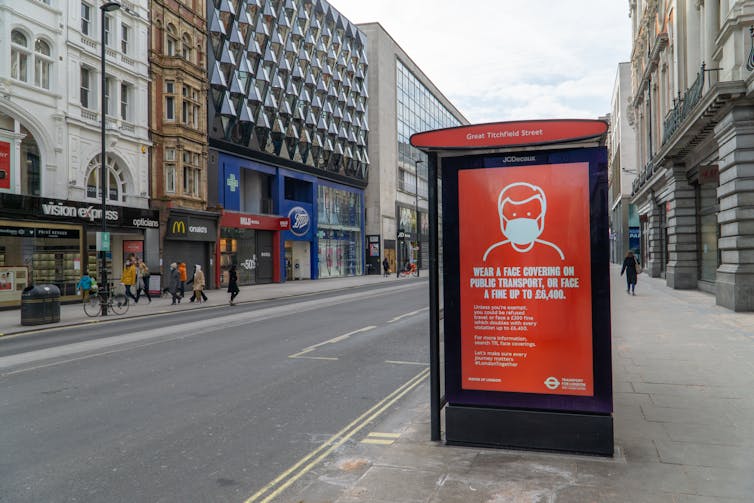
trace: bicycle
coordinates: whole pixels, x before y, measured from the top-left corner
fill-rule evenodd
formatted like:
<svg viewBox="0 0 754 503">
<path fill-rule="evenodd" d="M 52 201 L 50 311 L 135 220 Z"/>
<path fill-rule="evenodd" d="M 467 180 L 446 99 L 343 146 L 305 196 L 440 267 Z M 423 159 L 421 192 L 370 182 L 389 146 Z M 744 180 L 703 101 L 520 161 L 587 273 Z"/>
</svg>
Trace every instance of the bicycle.
<svg viewBox="0 0 754 503">
<path fill-rule="evenodd" d="M 413 263 L 407 268 L 409 269 L 404 269 L 400 271 L 399 272 L 399 277 L 404 277 L 417 276 L 418 278 L 419 274 L 418 269 L 414 263 Z"/>
<path fill-rule="evenodd" d="M 124 293 L 114 293 L 112 289 L 109 291 L 102 290 L 90 293 L 89 298 L 83 301 L 83 307 L 87 316 L 96 317 L 102 313 L 102 306 L 104 305 L 111 311 L 118 315 L 125 314 L 128 310 L 130 305 L 128 299 Z"/>
</svg>

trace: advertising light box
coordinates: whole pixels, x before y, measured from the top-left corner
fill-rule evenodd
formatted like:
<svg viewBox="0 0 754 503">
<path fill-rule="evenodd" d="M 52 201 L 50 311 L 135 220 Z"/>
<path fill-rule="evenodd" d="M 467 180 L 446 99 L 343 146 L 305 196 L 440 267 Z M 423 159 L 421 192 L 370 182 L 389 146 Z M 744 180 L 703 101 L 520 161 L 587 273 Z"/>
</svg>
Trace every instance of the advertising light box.
<svg viewBox="0 0 754 503">
<path fill-rule="evenodd" d="M 595 413 L 612 412 L 610 347 L 607 209 L 605 150 L 601 147 L 443 158 L 442 165 L 446 375 L 446 392 L 449 404 Z"/>
</svg>

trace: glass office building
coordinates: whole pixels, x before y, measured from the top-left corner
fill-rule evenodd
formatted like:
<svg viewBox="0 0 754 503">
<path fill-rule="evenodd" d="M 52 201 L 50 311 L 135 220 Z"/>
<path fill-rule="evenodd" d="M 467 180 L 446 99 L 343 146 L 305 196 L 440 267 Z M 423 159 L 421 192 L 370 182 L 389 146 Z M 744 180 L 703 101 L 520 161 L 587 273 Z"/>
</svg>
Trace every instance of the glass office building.
<svg viewBox="0 0 754 503">
<path fill-rule="evenodd" d="M 398 58 L 396 64 L 398 168 L 397 179 L 397 189 L 414 197 L 414 207 L 398 206 L 397 211 L 399 218 L 399 232 L 396 258 L 399 265 L 416 262 L 419 268 L 426 267 L 428 263 L 428 214 L 421 209 L 420 200 L 426 201 L 428 195 L 426 155 L 409 144 L 409 139 L 412 134 L 423 131 L 460 126 L 461 122 Z"/>
</svg>

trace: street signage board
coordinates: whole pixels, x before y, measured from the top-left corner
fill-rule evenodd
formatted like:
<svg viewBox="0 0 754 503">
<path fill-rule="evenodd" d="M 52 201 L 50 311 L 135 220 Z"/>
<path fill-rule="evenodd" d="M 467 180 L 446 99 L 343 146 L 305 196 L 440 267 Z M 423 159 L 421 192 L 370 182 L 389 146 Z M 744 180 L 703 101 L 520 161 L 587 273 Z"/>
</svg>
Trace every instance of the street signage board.
<svg viewBox="0 0 754 503">
<path fill-rule="evenodd" d="M 100 231 L 96 233 L 96 237 L 97 251 L 102 251 L 109 252 L 111 251 L 110 246 L 110 232 L 102 232 Z"/>
</svg>

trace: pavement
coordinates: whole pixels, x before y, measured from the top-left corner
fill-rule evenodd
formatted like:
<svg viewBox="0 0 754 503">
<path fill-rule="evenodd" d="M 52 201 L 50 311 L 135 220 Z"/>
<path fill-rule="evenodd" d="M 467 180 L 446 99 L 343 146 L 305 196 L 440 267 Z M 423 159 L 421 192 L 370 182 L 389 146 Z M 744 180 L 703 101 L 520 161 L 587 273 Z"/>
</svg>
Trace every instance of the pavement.
<svg viewBox="0 0 754 503">
<path fill-rule="evenodd" d="M 635 296 L 628 296 L 617 266 L 611 266 L 613 347 L 615 452 L 612 458 L 553 453 L 449 446 L 430 440 L 429 390 L 426 383 L 398 405 L 399 411 L 369 429 L 388 433 L 377 446 L 367 438 L 346 443 L 320 466 L 302 477 L 273 501 L 305 503 L 416 503 L 521 503 L 685 503 L 754 502 L 754 313 L 738 313 L 716 306 L 714 296 L 698 291 L 683 291 L 668 289 L 663 279 L 653 279 L 640 274 Z"/>
<path fill-rule="evenodd" d="M 172 305 L 172 298 L 169 294 L 162 296 L 152 296 L 152 303 L 142 296 L 136 304 L 130 303 L 128 312 L 123 315 L 110 314 L 105 317 L 98 316 L 93 318 L 86 315 L 81 303 L 62 304 L 60 310 L 60 321 L 56 323 L 21 326 L 20 308 L 0 310 L 0 337 L 53 328 L 133 317 L 140 317 L 190 309 L 199 309 L 229 304 L 229 295 L 224 289 L 204 290 L 208 298 L 207 302 L 189 302 L 192 292 L 187 289 L 183 300 L 178 304 Z M 239 294 L 234 301 L 238 304 L 315 294 L 320 292 L 345 290 L 368 284 L 389 283 L 399 281 L 413 281 L 417 278 L 397 278 L 394 274 L 388 276 L 376 275 L 310 280 L 297 280 L 281 283 L 241 286 Z"/>
<path fill-rule="evenodd" d="M 663 280 L 640 275 L 635 296 L 626 295 L 618 266 L 611 266 L 615 455 L 611 458 L 552 453 L 450 446 L 430 441 L 429 394 L 427 381 L 398 403 L 396 413 L 377 421 L 372 430 L 391 432 L 384 443 L 366 443 L 357 439 L 348 441 L 277 496 L 274 501 L 305 503 L 413 503 L 591 502 L 674 503 L 754 502 L 754 480 L 754 313 L 738 313 L 716 306 L 714 296 L 698 291 L 671 290 Z M 328 290 L 341 290 L 369 283 L 417 280 L 365 276 L 243 287 L 238 300 L 244 302 L 311 294 Z M 167 298 L 133 306 L 125 317 L 227 304 L 226 292 L 209 290 L 209 303 L 171 305 Z M 50 326 L 21 327 L 18 310 L 0 312 L 0 334 L 10 334 Z M 79 304 L 62 306 L 60 326 L 90 322 Z"/>
</svg>

